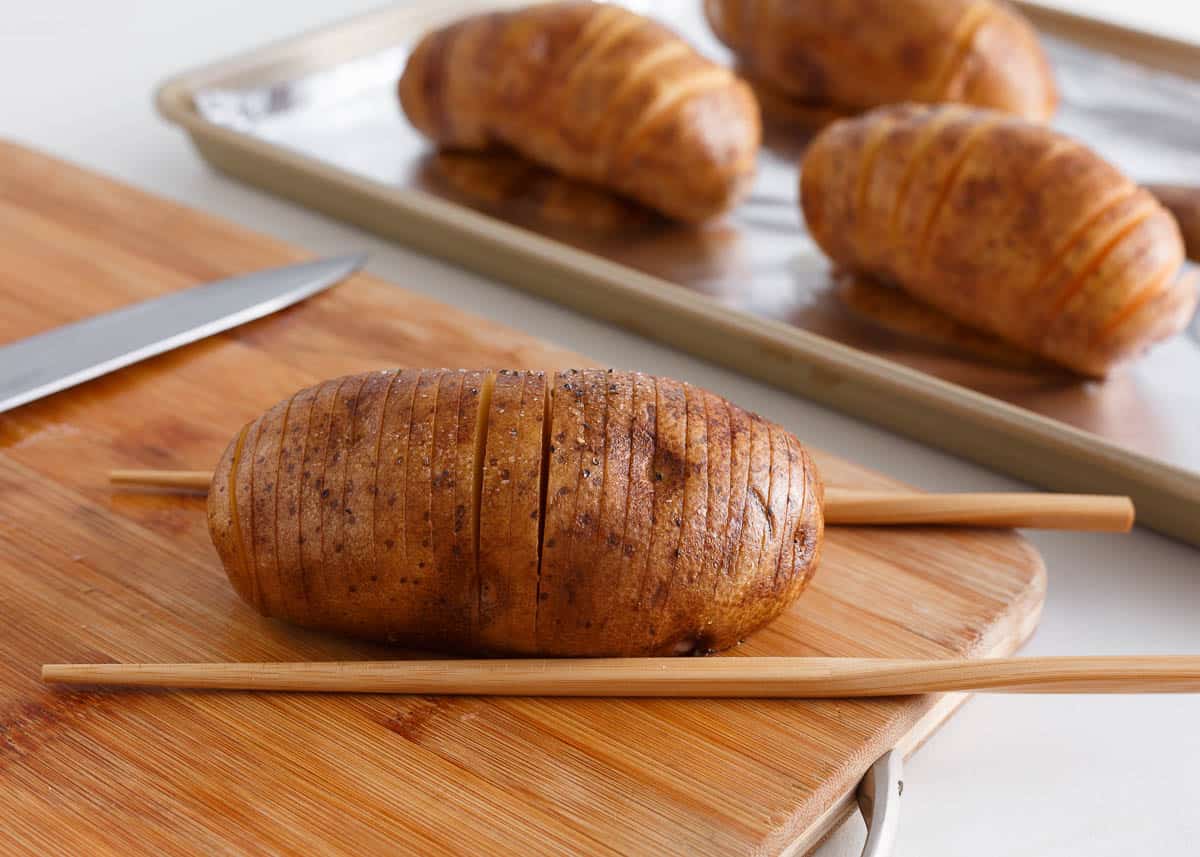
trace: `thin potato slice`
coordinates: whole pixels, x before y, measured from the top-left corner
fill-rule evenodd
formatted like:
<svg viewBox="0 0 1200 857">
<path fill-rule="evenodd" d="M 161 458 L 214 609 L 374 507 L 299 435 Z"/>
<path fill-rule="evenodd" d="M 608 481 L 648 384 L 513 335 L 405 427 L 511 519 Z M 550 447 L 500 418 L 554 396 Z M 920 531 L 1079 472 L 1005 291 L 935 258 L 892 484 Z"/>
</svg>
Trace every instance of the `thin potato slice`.
<svg viewBox="0 0 1200 857">
<path fill-rule="evenodd" d="M 343 553 L 345 565 L 345 600 L 357 618 L 374 629 L 374 611 L 358 606 L 379 604 L 381 592 L 376 565 L 377 548 L 374 536 L 375 495 L 378 489 L 378 462 L 383 433 L 383 420 L 388 398 L 397 375 L 396 371 L 388 370 L 369 374 L 359 393 L 347 455 L 347 471 L 341 520 L 341 539 L 345 546 Z"/>
<path fill-rule="evenodd" d="M 646 629 L 649 638 L 642 641 L 651 651 L 658 651 L 664 640 L 673 645 L 668 638 L 673 626 L 666 608 L 680 564 L 680 542 L 683 525 L 684 501 L 687 461 L 687 404 L 683 384 L 671 379 L 657 378 L 656 382 L 657 400 L 657 424 L 654 455 L 654 498 L 649 560 L 649 574 L 643 579 L 640 599 L 642 610 L 652 617 Z"/>
<path fill-rule="evenodd" d="M 718 618 L 716 611 L 716 599 L 712 597 L 722 578 L 725 549 L 732 510 L 733 439 L 731 435 L 730 410 L 724 400 L 706 391 L 698 390 L 697 394 L 702 397 L 707 441 L 707 476 L 706 521 L 703 548 L 703 565 L 695 587 L 695 595 L 702 618 L 701 627 L 705 638 L 709 636 Z M 711 639 L 700 639 L 698 648 L 713 648 Z"/>
<path fill-rule="evenodd" d="M 435 607 L 430 618 L 439 624 L 438 638 L 447 645 L 457 649 L 469 633 L 469 618 L 464 609 L 463 589 L 469 584 L 469 574 L 462 536 L 468 529 L 466 510 L 456 512 L 456 491 L 459 474 L 457 463 L 459 455 L 458 436 L 459 406 L 465 379 L 463 372 L 448 370 L 440 375 L 433 428 L 430 490 L 430 519 L 433 578 L 436 583 Z"/>
<path fill-rule="evenodd" d="M 622 602 L 633 581 L 629 572 L 630 556 L 625 549 L 626 523 L 629 505 L 633 419 L 634 378 L 631 373 L 609 371 L 606 375 L 606 415 L 604 431 L 600 509 L 596 535 L 597 542 L 591 576 L 593 583 L 591 644 L 594 648 L 596 639 L 602 639 L 604 650 L 617 654 L 622 653 L 624 640 L 617 634 L 621 610 L 628 609 Z"/>
<path fill-rule="evenodd" d="M 289 399 L 276 405 L 266 412 L 261 419 L 256 445 L 251 459 L 247 461 L 251 486 L 252 503 L 250 528 L 260 609 L 265 615 L 274 615 L 281 611 L 283 595 L 278 577 L 277 540 L 277 475 L 281 445 L 292 401 Z"/>
<path fill-rule="evenodd" d="M 538 648 L 543 651 L 556 651 L 560 613 L 569 603 L 568 586 L 571 582 L 570 551 L 583 457 L 586 446 L 584 431 L 585 392 L 582 373 L 577 370 L 566 370 L 555 373 L 550 402 L 551 423 L 548 430 L 550 435 L 547 487 L 536 615 Z"/>
<path fill-rule="evenodd" d="M 352 625 L 356 620 L 348 580 L 348 553 L 345 538 L 345 488 L 356 413 L 360 400 L 360 393 L 368 377 L 361 375 L 348 378 L 333 401 L 323 483 L 320 495 L 322 538 L 322 559 L 318 575 L 324 586 L 324 602 L 335 621 Z"/>
<path fill-rule="evenodd" d="M 412 586 L 408 596 L 412 613 L 420 619 L 411 634 L 398 627 L 392 637 L 397 641 L 415 645 L 426 642 L 433 647 L 444 645 L 444 634 L 439 616 L 440 577 L 434 561 L 432 515 L 431 511 L 434 450 L 434 420 L 437 408 L 440 381 L 445 370 L 421 370 L 415 389 L 411 419 L 405 494 L 405 536 L 406 564 Z"/>
<path fill-rule="evenodd" d="M 237 486 L 235 481 L 237 469 L 236 464 L 240 457 L 251 423 L 247 423 L 229 442 L 217 464 L 207 497 L 207 514 L 210 537 L 222 561 L 231 584 L 239 596 L 245 601 L 253 604 L 252 593 L 241 547 L 235 508 Z"/>
<path fill-rule="evenodd" d="M 702 391 L 684 383 L 685 428 L 684 480 L 678 544 L 675 550 L 675 567 L 655 648 L 674 655 L 709 650 L 708 636 L 703 624 L 708 598 L 701 585 L 705 563 L 704 551 L 708 522 L 709 441 L 707 416 L 705 410 Z"/>
<path fill-rule="evenodd" d="M 299 578 L 299 589 L 313 622 L 319 626 L 336 623 L 336 618 L 331 616 L 331 602 L 326 596 L 327 587 L 323 559 L 323 525 L 322 516 L 326 466 L 334 408 L 342 387 L 349 379 L 343 378 L 322 383 L 317 389 L 310 418 L 310 426 L 301 475 L 300 533 L 299 542 L 301 560 L 298 572 L 292 579 Z"/>
<path fill-rule="evenodd" d="M 463 625 L 459 631 L 462 646 L 471 650 L 477 649 L 480 629 L 480 581 L 478 559 L 480 504 L 484 463 L 483 457 L 493 383 L 491 371 L 473 370 L 464 372 L 459 404 L 454 467 L 454 501 L 452 534 L 454 576 L 448 579 L 453 614 L 460 616 Z"/>
<path fill-rule="evenodd" d="M 234 486 L 231 505 L 242 583 L 251 605 L 261 612 L 263 603 L 254 548 L 253 490 L 252 470 L 263 418 L 259 417 L 249 426 L 238 454 L 233 462 L 232 481 Z"/>
<path fill-rule="evenodd" d="M 650 549 L 657 484 L 655 477 L 655 457 L 657 426 L 657 389 L 654 377 L 635 372 L 632 377 L 632 418 L 630 440 L 630 459 L 624 534 L 622 540 L 620 563 L 621 584 L 614 594 L 614 607 L 611 611 L 606 639 L 613 642 L 613 651 L 605 653 L 628 655 L 644 650 L 653 639 L 653 630 L 647 603 L 642 596 L 647 580 L 652 574 Z"/>
<path fill-rule="evenodd" d="M 302 475 L 313 409 L 320 387 L 309 387 L 297 393 L 292 399 L 286 427 L 280 449 L 276 511 L 277 548 L 276 557 L 278 583 L 281 599 L 280 614 L 309 617 L 309 606 L 305 594 L 305 583 L 300 573 L 302 569 L 300 535 L 302 493 L 305 480 Z"/>
<path fill-rule="evenodd" d="M 491 399 L 485 452 L 483 462 L 479 517 L 479 645 L 486 650 L 504 651 L 521 632 L 517 606 L 514 602 L 519 589 L 514 570 L 518 562 L 511 532 L 511 522 L 514 509 L 522 423 L 522 401 L 525 380 L 524 373 L 502 370 L 495 375 Z M 526 606 L 527 612 L 532 613 L 533 603 L 531 598 Z M 541 439 L 539 435 L 536 446 L 540 457 Z M 538 515 L 536 497 L 533 515 Z M 536 466 L 540 476 L 540 460 Z"/>
<path fill-rule="evenodd" d="M 599 369 L 587 369 L 578 374 L 575 384 L 582 393 L 582 421 L 579 426 L 580 439 L 577 463 L 578 470 L 572 515 L 565 538 L 567 543 L 565 568 L 561 584 L 543 606 L 543 610 L 549 609 L 555 615 L 554 654 L 583 654 L 594 647 L 596 618 L 603 598 L 597 587 L 596 568 L 602 548 L 598 537 L 604 481 L 604 448 L 608 373 Z"/>
<path fill-rule="evenodd" d="M 374 596 L 371 613 L 377 639 L 389 639 L 404 628 L 419 628 L 423 619 L 413 608 L 414 576 L 408 566 L 405 540 L 407 472 L 409 464 L 409 444 L 415 394 L 420 370 L 405 369 L 397 372 L 387 395 L 381 421 L 381 432 L 378 444 L 379 456 L 373 496 L 374 504 L 372 519 L 376 581 L 373 586 Z"/>
<path fill-rule="evenodd" d="M 768 537 L 768 520 L 771 465 L 771 450 L 769 426 L 760 416 L 752 413 L 748 415 L 749 431 L 749 444 L 746 493 L 740 536 L 736 548 L 735 573 L 728 615 L 736 615 L 740 621 L 772 584 L 773 580 L 763 580 L 762 553 Z M 775 569 L 770 566 L 772 576 Z"/>
<path fill-rule="evenodd" d="M 510 517 L 510 538 L 513 546 L 514 622 L 519 631 L 515 639 L 516 651 L 523 653 L 536 652 L 537 618 L 543 527 L 549 463 L 550 425 L 550 397 L 551 379 L 544 371 L 526 372 L 522 397 L 521 425 L 513 505 Z"/>
</svg>

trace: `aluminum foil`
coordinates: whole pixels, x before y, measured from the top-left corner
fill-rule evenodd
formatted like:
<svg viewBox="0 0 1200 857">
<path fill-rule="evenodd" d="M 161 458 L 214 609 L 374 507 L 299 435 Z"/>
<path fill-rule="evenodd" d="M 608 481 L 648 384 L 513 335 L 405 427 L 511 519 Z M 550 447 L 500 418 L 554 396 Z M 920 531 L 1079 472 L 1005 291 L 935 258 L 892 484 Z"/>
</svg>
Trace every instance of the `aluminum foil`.
<svg viewBox="0 0 1200 857">
<path fill-rule="evenodd" d="M 797 162 L 804 142 L 793 129 L 769 131 L 752 196 L 727 218 L 698 230 L 667 224 L 616 198 L 535 170 L 515 159 L 436 155 L 399 111 L 394 86 L 418 33 L 398 34 L 396 46 L 300 78 L 261 88 L 205 90 L 196 94 L 196 107 L 208 119 L 389 186 L 417 187 L 686 287 L 730 307 L 790 323 L 1078 427 L 1134 450 L 1200 474 L 1200 320 L 1193 319 L 1187 331 L 1100 382 L 1080 380 L 936 323 L 899 331 L 895 313 L 871 316 L 872 296 L 855 293 L 853 283 L 835 283 L 827 262 L 806 235 L 797 202 Z M 1154 71 L 1054 38 L 1045 38 L 1064 99 L 1054 125 L 1083 140 L 1140 182 L 1200 184 L 1200 83 Z M 727 63 L 732 59 L 707 28 L 696 3 L 689 0 L 628 4 L 664 19 L 707 54 Z"/>
</svg>

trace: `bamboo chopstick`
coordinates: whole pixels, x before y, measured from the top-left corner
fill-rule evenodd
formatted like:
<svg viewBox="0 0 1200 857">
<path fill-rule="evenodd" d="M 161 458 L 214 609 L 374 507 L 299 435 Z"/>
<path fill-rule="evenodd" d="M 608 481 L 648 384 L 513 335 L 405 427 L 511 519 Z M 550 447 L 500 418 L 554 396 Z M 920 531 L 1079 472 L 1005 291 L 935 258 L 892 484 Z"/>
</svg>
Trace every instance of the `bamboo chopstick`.
<svg viewBox="0 0 1200 857">
<path fill-rule="evenodd" d="M 1057 529 L 1122 532 L 1130 530 L 1134 520 L 1134 508 L 1129 498 L 1121 496 L 1038 493 L 965 493 L 936 494 L 896 491 L 875 491 L 826 487 L 823 507 L 826 523 L 832 525 L 939 525 Z M 110 473 L 112 483 L 183 490 L 207 490 L 212 474 L 204 471 L 150 470 L 115 470 Z"/>
<path fill-rule="evenodd" d="M 845 525 L 952 525 L 1127 532 L 1132 528 L 1135 515 L 1132 501 L 1125 496 L 1042 493 L 934 493 L 854 490 L 826 487 L 824 509 L 826 523 Z"/>
<path fill-rule="evenodd" d="M 1123 657 L 1055 657 L 942 661 L 777 657 L 464 660 L 286 663 L 80 664 L 48 664 L 42 668 L 43 681 L 71 684 L 184 687 L 205 689 L 455 695 L 635 697 L 784 697 L 803 698 L 893 696 L 932 692 L 984 691 L 1030 693 L 1169 693 L 1200 692 L 1200 656 L 1131 656 Z"/>
<path fill-rule="evenodd" d="M 212 473 L 208 471 L 164 470 L 139 470 L 119 469 L 110 471 L 109 478 L 112 483 L 120 485 L 174 489 L 179 490 L 198 490 L 207 492 L 212 478 Z"/>
</svg>

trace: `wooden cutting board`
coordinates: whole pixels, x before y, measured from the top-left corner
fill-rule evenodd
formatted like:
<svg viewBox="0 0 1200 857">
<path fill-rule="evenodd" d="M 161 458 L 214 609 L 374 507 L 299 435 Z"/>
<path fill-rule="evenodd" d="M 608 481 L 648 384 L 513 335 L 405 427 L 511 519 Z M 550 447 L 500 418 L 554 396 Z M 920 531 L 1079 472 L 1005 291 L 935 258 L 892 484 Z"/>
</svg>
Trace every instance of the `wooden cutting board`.
<svg viewBox="0 0 1200 857">
<path fill-rule="evenodd" d="M 867 767 L 893 745 L 912 750 L 962 699 L 957 697 L 843 701 L 483 699 L 50 690 L 37 680 L 42 662 L 395 658 L 397 651 L 292 629 L 252 613 L 229 588 L 208 539 L 202 498 L 112 492 L 104 476 L 110 467 L 210 467 L 236 427 L 286 394 L 327 376 L 396 365 L 531 367 L 589 365 L 583 358 L 362 274 L 303 305 L 0 417 L 0 849 L 15 853 L 536 854 L 781 854 L 809 850 L 850 808 L 850 794 Z M 25 149 L 0 144 L 0 343 L 201 281 L 302 259 L 301 251 Z M 936 657 L 1010 654 L 1034 630 L 1046 584 L 1041 558 L 1013 532 L 832 528 L 814 585 L 788 614 L 734 654 Z M 893 481 L 820 453 L 822 473 L 830 485 L 885 486 Z"/>
</svg>

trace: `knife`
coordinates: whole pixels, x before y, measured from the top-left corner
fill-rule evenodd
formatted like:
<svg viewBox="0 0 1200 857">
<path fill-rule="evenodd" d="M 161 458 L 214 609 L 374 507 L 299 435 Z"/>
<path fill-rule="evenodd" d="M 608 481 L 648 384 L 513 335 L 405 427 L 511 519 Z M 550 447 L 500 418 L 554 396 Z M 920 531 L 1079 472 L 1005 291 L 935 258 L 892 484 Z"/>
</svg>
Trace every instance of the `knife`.
<svg viewBox="0 0 1200 857">
<path fill-rule="evenodd" d="M 366 262 L 364 253 L 275 268 L 201 285 L 131 305 L 38 334 L 0 348 L 0 413 L 167 351 L 263 317 L 323 291 L 358 270 Z"/>
</svg>

